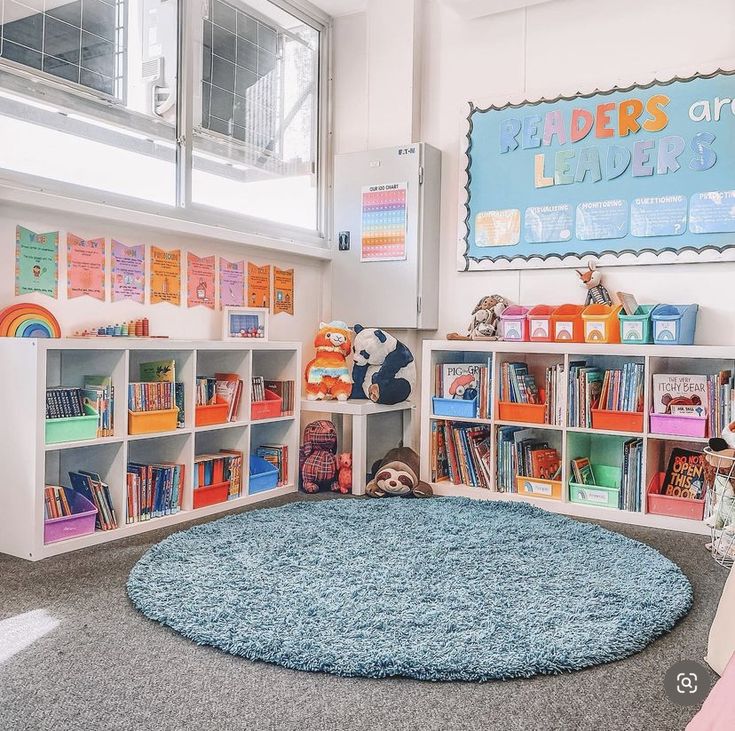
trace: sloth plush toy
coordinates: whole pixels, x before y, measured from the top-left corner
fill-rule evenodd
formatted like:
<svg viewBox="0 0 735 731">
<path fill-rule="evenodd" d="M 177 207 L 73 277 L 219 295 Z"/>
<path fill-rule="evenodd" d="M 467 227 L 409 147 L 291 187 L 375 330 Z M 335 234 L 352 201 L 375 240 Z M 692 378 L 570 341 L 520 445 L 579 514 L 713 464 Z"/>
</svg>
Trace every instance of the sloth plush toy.
<svg viewBox="0 0 735 731">
<path fill-rule="evenodd" d="M 374 477 L 366 487 L 366 493 L 372 497 L 384 497 L 388 496 L 407 497 L 429 497 L 433 495 L 433 491 L 430 485 L 419 479 L 419 457 L 415 451 L 406 447 L 398 447 L 390 450 L 373 470 Z"/>
</svg>

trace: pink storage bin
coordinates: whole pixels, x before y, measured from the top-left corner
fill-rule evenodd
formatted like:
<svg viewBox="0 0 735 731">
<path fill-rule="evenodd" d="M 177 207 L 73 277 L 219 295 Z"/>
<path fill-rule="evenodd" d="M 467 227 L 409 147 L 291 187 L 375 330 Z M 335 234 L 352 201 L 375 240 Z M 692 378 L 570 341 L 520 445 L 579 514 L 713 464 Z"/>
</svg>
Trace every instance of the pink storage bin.
<svg viewBox="0 0 735 731">
<path fill-rule="evenodd" d="M 702 521 L 704 516 L 705 499 L 692 499 L 659 494 L 665 478 L 665 472 L 659 472 L 654 475 L 648 485 L 647 492 L 647 513 L 656 514 Z"/>
<path fill-rule="evenodd" d="M 97 509 L 89 500 L 79 493 L 68 488 L 64 488 L 68 502 L 73 514 L 69 516 L 47 519 L 44 524 L 44 544 L 48 544 L 94 533 Z"/>
<path fill-rule="evenodd" d="M 704 438 L 706 433 L 707 423 L 707 419 L 668 414 L 660 414 L 650 413 L 650 434 L 656 434 Z"/>
<path fill-rule="evenodd" d="M 500 333 L 503 340 L 508 341 L 528 341 L 528 324 L 527 315 L 530 309 L 519 305 L 509 305 L 503 312 L 500 317 Z"/>
</svg>

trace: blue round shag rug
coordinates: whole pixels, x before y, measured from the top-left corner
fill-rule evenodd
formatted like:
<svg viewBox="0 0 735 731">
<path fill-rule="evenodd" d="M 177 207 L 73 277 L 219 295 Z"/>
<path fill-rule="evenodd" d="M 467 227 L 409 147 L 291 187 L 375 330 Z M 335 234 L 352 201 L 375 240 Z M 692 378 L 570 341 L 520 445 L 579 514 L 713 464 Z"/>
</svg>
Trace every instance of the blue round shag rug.
<svg viewBox="0 0 735 731">
<path fill-rule="evenodd" d="M 126 587 L 133 603 L 142 613 L 195 641 L 253 660 L 262 660 L 295 669 L 368 677 L 405 676 L 419 679 L 478 681 L 562 672 L 620 659 L 640 650 L 673 627 L 692 605 L 692 586 L 679 568 L 653 548 L 592 524 L 583 523 L 524 504 L 454 498 L 418 500 L 337 500 L 302 502 L 228 517 L 172 535 L 148 551 L 132 570 Z"/>
</svg>

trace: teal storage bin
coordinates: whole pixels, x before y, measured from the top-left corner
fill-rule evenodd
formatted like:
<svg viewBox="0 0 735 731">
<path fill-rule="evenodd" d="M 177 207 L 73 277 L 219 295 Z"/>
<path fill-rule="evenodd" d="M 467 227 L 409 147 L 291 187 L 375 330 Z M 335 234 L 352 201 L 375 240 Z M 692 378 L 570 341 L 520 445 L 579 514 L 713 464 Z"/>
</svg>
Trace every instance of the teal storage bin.
<svg viewBox="0 0 735 731">
<path fill-rule="evenodd" d="M 477 397 L 470 400 L 447 398 L 437 397 L 433 397 L 433 414 L 436 416 L 448 416 L 453 417 L 476 418 L 478 411 L 478 401 Z"/>
<path fill-rule="evenodd" d="M 654 343 L 664 345 L 690 345 L 694 343 L 698 305 L 694 304 L 686 305 L 679 305 L 659 304 L 653 310 L 651 316 Z"/>
<path fill-rule="evenodd" d="M 619 314 L 621 343 L 628 344 L 649 344 L 653 342 L 651 323 L 651 314 L 656 305 L 639 305 L 633 315 L 627 315 L 622 312 Z"/>
<path fill-rule="evenodd" d="M 595 483 L 590 485 L 576 483 L 570 480 L 569 485 L 569 500 L 573 503 L 602 507 L 619 508 L 621 469 L 604 465 L 591 465 Z"/>
<path fill-rule="evenodd" d="M 98 415 L 74 417 L 46 419 L 45 426 L 45 443 L 50 444 L 94 439 L 97 437 Z"/>
</svg>

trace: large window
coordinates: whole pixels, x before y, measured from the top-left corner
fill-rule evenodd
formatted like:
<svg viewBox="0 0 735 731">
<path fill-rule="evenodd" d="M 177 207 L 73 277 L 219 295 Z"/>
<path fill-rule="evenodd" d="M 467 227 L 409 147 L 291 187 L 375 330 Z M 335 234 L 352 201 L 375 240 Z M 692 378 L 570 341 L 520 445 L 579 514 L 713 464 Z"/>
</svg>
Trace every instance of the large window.
<svg viewBox="0 0 735 731">
<path fill-rule="evenodd" d="M 61 192 L 84 196 L 103 191 L 116 197 L 137 198 L 141 209 L 168 206 L 170 214 L 278 236 L 295 227 L 319 237 L 322 217 L 320 186 L 320 111 L 324 18 L 316 19 L 282 0 L 74 0 L 0 0 L 0 135 L 15 144 L 0 146 L 0 176 L 32 183 L 40 179 L 57 180 Z M 179 18 L 186 18 L 187 28 L 179 28 Z"/>
</svg>

